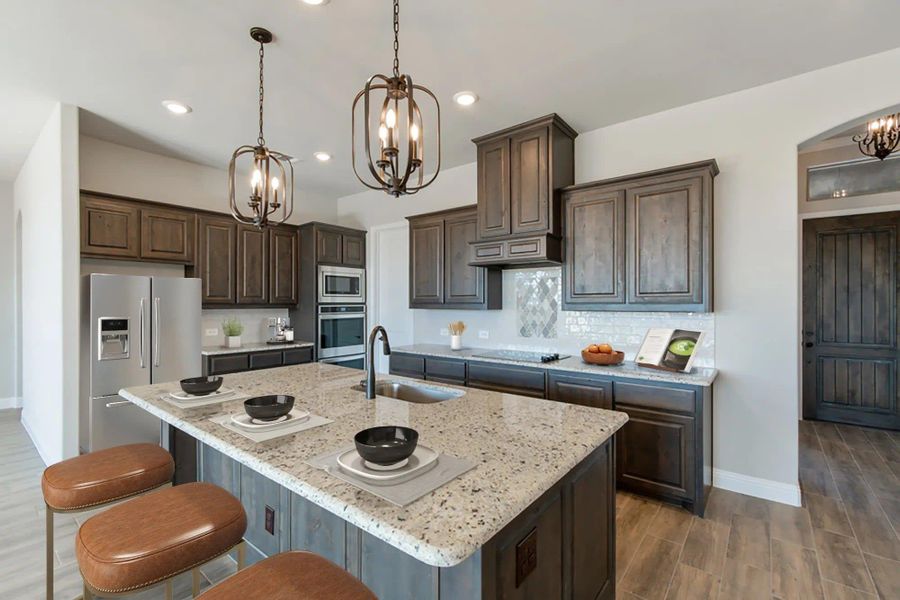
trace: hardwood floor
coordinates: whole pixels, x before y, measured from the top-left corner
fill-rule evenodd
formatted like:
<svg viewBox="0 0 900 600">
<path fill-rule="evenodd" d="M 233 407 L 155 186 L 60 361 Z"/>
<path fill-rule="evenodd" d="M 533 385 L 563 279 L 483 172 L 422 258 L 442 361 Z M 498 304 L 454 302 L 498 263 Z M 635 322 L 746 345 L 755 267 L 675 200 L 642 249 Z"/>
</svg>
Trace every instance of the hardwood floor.
<svg viewBox="0 0 900 600">
<path fill-rule="evenodd" d="M 617 562 L 618 598 L 634 600 L 697 599 L 884 599 L 900 598 L 900 456 L 900 433 L 821 423 L 800 422 L 800 469 L 804 506 L 796 508 L 718 489 L 712 492 L 704 519 L 696 518 L 686 511 L 629 493 L 617 494 Z M 0 598 L 43 599 L 44 555 L 44 512 L 39 480 L 44 466 L 19 421 L 18 411 L 0 410 L 0 567 Z M 90 513 L 56 516 L 56 597 L 68 600 L 80 594 L 81 584 L 73 552 L 73 534 Z M 233 573 L 233 564 L 224 558 L 203 568 L 204 588 Z M 190 575 L 182 575 L 176 582 L 176 598 L 190 598 Z M 132 597 L 142 599 L 163 598 L 161 587 Z"/>
<path fill-rule="evenodd" d="M 870 599 L 900 599 L 900 433 L 818 422 L 800 422 L 800 478 L 804 507 L 797 508 L 717 489 L 712 492 L 704 520 L 691 516 L 688 512 L 620 491 L 617 498 L 617 563 L 618 597 L 643 600 L 706 599 Z"/>
</svg>

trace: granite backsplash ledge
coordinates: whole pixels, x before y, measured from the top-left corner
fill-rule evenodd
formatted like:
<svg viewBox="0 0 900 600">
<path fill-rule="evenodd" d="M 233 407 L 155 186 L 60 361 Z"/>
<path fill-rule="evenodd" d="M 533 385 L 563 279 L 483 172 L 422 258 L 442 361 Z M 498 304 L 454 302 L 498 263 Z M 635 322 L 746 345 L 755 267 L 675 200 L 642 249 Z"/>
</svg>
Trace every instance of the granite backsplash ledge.
<svg viewBox="0 0 900 600">
<path fill-rule="evenodd" d="M 503 275 L 503 310 L 492 311 L 414 310 L 414 343 L 449 344 L 449 337 L 440 334 L 450 321 L 463 320 L 467 326 L 463 339 L 464 345 L 471 346 L 559 352 L 573 355 L 591 343 L 607 342 L 626 353 L 626 360 L 633 360 L 648 329 L 653 328 L 677 328 L 704 332 L 704 338 L 697 352 L 694 364 L 699 367 L 715 368 L 715 317 L 713 313 L 658 312 L 566 311 L 561 309 L 561 268 L 549 268 L 506 270 Z M 489 332 L 486 339 L 478 336 L 483 331 Z"/>
</svg>

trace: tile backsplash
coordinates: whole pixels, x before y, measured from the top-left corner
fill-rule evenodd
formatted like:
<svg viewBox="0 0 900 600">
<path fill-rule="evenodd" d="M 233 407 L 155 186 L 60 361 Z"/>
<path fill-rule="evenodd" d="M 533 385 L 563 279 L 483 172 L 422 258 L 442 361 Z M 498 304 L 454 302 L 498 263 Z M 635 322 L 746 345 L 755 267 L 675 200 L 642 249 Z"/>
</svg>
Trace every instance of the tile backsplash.
<svg viewBox="0 0 900 600">
<path fill-rule="evenodd" d="M 201 337 L 203 346 L 219 346 L 224 345 L 224 334 L 222 330 L 222 321 L 230 317 L 237 317 L 244 325 L 244 331 L 242 335 L 242 342 L 260 342 L 269 339 L 268 317 L 288 317 L 288 309 L 241 309 L 203 309 L 201 317 Z M 211 336 L 205 335 L 208 329 L 217 329 L 219 334 Z"/>
<path fill-rule="evenodd" d="M 625 352 L 627 360 L 633 360 L 648 328 L 676 328 L 701 331 L 705 334 L 694 364 L 703 367 L 715 367 L 715 318 L 713 313 L 565 311 L 561 309 L 561 275 L 559 267 L 507 270 L 503 274 L 503 310 L 491 311 L 414 310 L 414 342 L 448 344 L 450 339 L 439 332 L 452 320 L 462 320 L 468 326 L 462 342 L 467 346 L 558 352 L 568 354 L 575 354 L 588 344 L 606 342 Z M 487 339 L 479 336 L 479 332 L 487 332 Z"/>
</svg>

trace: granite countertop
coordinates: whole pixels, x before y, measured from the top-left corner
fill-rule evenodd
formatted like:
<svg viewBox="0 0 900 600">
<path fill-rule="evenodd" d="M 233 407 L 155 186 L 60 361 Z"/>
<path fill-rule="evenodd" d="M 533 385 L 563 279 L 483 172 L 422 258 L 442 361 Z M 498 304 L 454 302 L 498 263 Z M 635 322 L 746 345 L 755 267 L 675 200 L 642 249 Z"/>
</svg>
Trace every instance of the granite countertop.
<svg viewBox="0 0 900 600">
<path fill-rule="evenodd" d="M 312 347 L 314 342 L 298 341 L 275 344 L 269 344 L 264 341 L 260 342 L 252 342 L 245 344 L 238 348 L 229 348 L 222 346 L 204 346 L 201 350 L 201 355 L 206 356 L 221 355 L 254 352 L 279 350 L 297 348 Z"/>
<path fill-rule="evenodd" d="M 578 354 L 562 360 L 549 363 L 533 363 L 507 359 L 485 358 L 473 355 L 497 350 L 499 349 L 471 348 L 464 348 L 458 351 L 451 350 L 449 345 L 433 344 L 416 344 L 406 346 L 394 347 L 393 351 L 414 354 L 525 366 L 551 370 L 575 372 L 597 375 L 704 386 L 711 386 L 719 372 L 715 369 L 694 367 L 690 373 L 672 372 L 637 366 L 634 362 L 628 361 L 616 366 L 602 366 L 586 364 Z"/>
<path fill-rule="evenodd" d="M 415 404 L 389 398 L 365 399 L 364 393 L 350 388 L 360 381 L 360 371 L 322 363 L 300 365 L 226 375 L 224 386 L 252 395 L 284 393 L 296 396 L 296 407 L 332 419 L 333 423 L 258 444 L 209 420 L 216 416 L 243 411 L 241 400 L 183 410 L 160 399 L 160 395 L 178 389 L 177 382 L 121 389 L 120 395 L 186 433 L 423 562 L 438 567 L 455 566 L 466 559 L 618 430 L 628 419 L 624 413 L 502 393 L 464 388 L 464 396 L 436 404 Z M 402 509 L 305 463 L 309 458 L 353 444 L 353 434 L 365 428 L 386 424 L 411 426 L 420 433 L 420 442 L 432 449 L 475 461 L 477 467 Z M 403 377 L 383 376 L 394 381 Z"/>
</svg>

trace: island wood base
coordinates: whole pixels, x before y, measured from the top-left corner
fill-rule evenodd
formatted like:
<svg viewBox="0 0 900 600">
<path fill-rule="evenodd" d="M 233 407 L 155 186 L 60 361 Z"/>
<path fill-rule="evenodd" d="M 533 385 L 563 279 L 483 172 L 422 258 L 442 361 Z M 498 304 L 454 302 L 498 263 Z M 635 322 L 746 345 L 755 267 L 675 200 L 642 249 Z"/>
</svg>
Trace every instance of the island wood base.
<svg viewBox="0 0 900 600">
<path fill-rule="evenodd" d="M 426 600 L 517 599 L 613 599 L 615 595 L 615 484 L 614 439 L 609 440 L 599 447 L 469 558 L 455 567 L 434 567 L 418 560 L 204 444 L 198 444 L 199 478 L 222 486 L 241 498 L 248 515 L 248 564 L 290 548 L 314 551 L 343 567 L 366 584 L 381 600 L 406 599 Z"/>
</svg>

